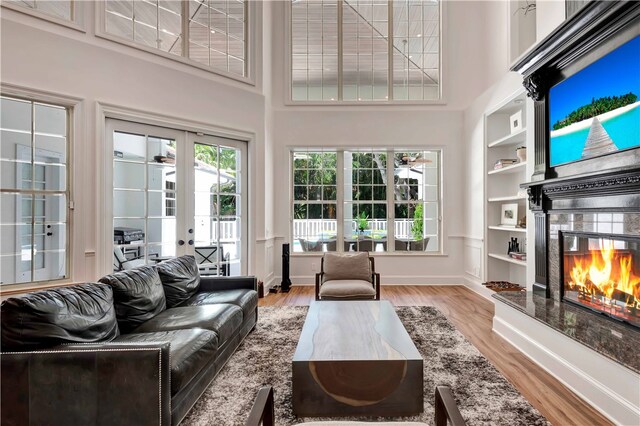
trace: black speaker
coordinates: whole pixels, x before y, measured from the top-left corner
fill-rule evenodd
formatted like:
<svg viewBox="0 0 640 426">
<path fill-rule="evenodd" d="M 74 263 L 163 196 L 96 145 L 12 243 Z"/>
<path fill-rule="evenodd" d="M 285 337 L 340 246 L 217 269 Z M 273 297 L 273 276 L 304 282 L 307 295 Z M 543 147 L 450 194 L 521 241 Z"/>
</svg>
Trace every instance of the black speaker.
<svg viewBox="0 0 640 426">
<path fill-rule="evenodd" d="M 290 244 L 286 243 L 282 245 L 282 274 L 281 291 L 285 293 L 289 292 L 292 285 L 290 278 L 290 252 L 289 250 Z"/>
</svg>

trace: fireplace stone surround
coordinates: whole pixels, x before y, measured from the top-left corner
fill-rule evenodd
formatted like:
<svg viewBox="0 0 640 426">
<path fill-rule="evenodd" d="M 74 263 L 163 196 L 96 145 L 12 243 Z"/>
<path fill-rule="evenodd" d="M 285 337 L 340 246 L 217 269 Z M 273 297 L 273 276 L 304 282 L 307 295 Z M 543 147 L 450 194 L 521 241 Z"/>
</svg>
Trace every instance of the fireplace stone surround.
<svg viewBox="0 0 640 426">
<path fill-rule="evenodd" d="M 529 183 L 522 185 L 529 193 L 529 206 L 534 216 L 535 254 L 535 282 L 527 286 L 531 292 L 503 292 L 492 296 L 497 300 L 494 330 L 614 421 L 621 424 L 640 424 L 640 329 L 561 300 L 561 256 L 559 231 L 618 234 L 640 238 L 640 147 L 553 167 L 549 163 L 549 129 L 548 95 L 551 87 L 640 34 L 640 1 L 591 1 L 516 62 L 512 69 L 523 74 L 524 85 L 534 102 L 534 172 Z"/>
</svg>

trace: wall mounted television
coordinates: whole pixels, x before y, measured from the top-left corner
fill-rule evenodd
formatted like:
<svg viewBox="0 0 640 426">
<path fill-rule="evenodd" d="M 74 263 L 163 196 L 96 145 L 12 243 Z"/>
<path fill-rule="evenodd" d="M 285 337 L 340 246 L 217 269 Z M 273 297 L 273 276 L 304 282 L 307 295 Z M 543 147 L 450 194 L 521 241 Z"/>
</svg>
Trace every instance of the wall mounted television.
<svg viewBox="0 0 640 426">
<path fill-rule="evenodd" d="M 549 94 L 549 132 L 550 166 L 552 167 L 616 152 L 640 146 L 640 35 L 632 39 L 551 88 Z"/>
</svg>

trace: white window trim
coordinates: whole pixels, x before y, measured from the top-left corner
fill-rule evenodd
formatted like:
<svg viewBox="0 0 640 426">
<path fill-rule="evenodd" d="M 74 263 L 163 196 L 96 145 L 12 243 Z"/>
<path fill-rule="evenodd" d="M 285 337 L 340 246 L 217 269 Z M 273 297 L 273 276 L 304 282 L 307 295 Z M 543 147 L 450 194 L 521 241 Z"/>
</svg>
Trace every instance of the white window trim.
<svg viewBox="0 0 640 426">
<path fill-rule="evenodd" d="M 0 93 L 5 96 L 24 99 L 29 101 L 54 104 L 69 109 L 68 117 L 67 154 L 67 181 L 69 197 L 67 201 L 67 225 L 68 229 L 67 238 L 67 278 L 24 283 L 11 283 L 0 285 L 0 296 L 47 288 L 52 288 L 74 284 L 85 275 L 84 267 L 85 257 L 93 256 L 95 251 L 83 251 L 79 249 L 85 245 L 81 229 L 82 228 L 81 217 L 76 217 L 75 210 L 88 211 L 91 207 L 85 204 L 79 205 L 75 200 L 75 194 L 81 186 L 76 177 L 81 174 L 75 168 L 75 158 L 83 158 L 82 143 L 77 143 L 76 135 L 82 135 L 84 131 L 83 122 L 84 111 L 82 99 L 3 83 L 0 86 Z"/>
<path fill-rule="evenodd" d="M 111 34 L 106 31 L 106 21 L 105 2 L 103 0 L 95 3 L 95 36 L 107 40 L 132 48 L 146 52 L 165 58 L 233 80 L 252 86 L 256 86 L 256 33 L 257 13 L 255 1 L 249 0 L 247 4 L 247 11 L 245 31 L 246 45 L 245 59 L 247 76 L 243 76 L 217 69 L 211 67 L 197 62 L 187 57 L 175 55 L 164 51 L 140 44 L 128 39 Z"/>
<path fill-rule="evenodd" d="M 288 0 L 285 9 L 285 57 L 285 72 L 286 82 L 284 89 L 284 105 L 289 106 L 322 106 L 326 107 L 347 106 L 377 106 L 404 105 L 408 106 L 415 105 L 423 106 L 428 105 L 447 105 L 448 101 L 447 96 L 447 91 L 445 90 L 447 65 L 447 55 L 443 46 L 446 46 L 447 32 L 448 27 L 445 23 L 448 17 L 447 6 L 448 1 L 440 0 L 440 31 L 439 50 L 440 70 L 439 99 L 435 100 L 405 100 L 349 101 L 321 101 L 317 100 L 311 101 L 297 101 L 292 99 L 292 62 L 291 23 L 291 2 Z"/>
<path fill-rule="evenodd" d="M 438 251 L 426 252 L 398 252 L 394 251 L 375 252 L 375 256 L 380 256 L 384 257 L 391 256 L 440 257 L 448 257 L 446 240 L 451 237 L 445 236 L 445 217 L 443 213 L 445 204 L 444 195 L 444 168 L 445 146 L 423 146 L 395 147 L 390 144 L 385 146 L 372 146 L 365 149 L 375 150 L 397 151 L 405 149 L 409 151 L 439 151 L 439 184 L 438 201 L 439 209 L 438 228 L 439 246 Z M 293 156 L 294 152 L 309 151 L 360 151 L 364 147 L 346 146 L 317 147 L 289 146 L 287 150 L 289 172 L 288 192 L 289 200 L 288 213 L 289 217 L 288 224 L 288 241 L 292 244 L 294 240 L 293 229 L 293 220 L 294 194 L 293 173 L 294 169 Z M 340 219 L 344 205 L 344 184 L 339 182 L 344 181 L 344 165 L 339 155 L 336 166 L 337 192 L 337 209 L 336 213 L 338 241 L 343 238 L 344 230 L 343 220 Z M 325 252 L 296 252 L 290 251 L 290 255 L 294 257 L 322 257 Z M 386 218 L 389 219 L 389 213 Z"/>
<path fill-rule="evenodd" d="M 8 9 L 43 20 L 75 30 L 86 34 L 85 21 L 85 5 L 83 1 L 74 0 L 72 3 L 72 11 L 73 19 L 67 20 L 46 13 L 39 10 L 3 1 L 1 3 L 1 7 Z"/>
</svg>

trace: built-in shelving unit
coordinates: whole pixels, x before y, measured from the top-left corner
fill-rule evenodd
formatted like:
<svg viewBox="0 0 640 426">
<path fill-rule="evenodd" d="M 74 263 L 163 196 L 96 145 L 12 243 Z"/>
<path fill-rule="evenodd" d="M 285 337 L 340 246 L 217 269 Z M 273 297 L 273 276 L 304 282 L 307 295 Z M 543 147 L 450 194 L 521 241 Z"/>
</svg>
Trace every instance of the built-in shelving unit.
<svg viewBox="0 0 640 426">
<path fill-rule="evenodd" d="M 532 104 L 523 90 L 519 90 L 485 113 L 485 163 L 486 167 L 485 182 L 485 238 L 484 242 L 485 262 L 485 281 L 509 281 L 523 286 L 527 285 L 527 261 L 515 259 L 508 255 L 509 242 L 517 237 L 521 252 L 526 252 L 528 228 L 514 226 L 527 216 L 527 195 L 518 185 L 527 181 L 527 160 L 495 168 L 496 161 L 503 159 L 508 160 L 517 159 L 516 148 L 529 146 L 532 139 Z M 517 222 L 509 224 L 507 218 L 503 218 L 504 209 L 518 212 L 512 215 L 511 220 Z"/>
</svg>

